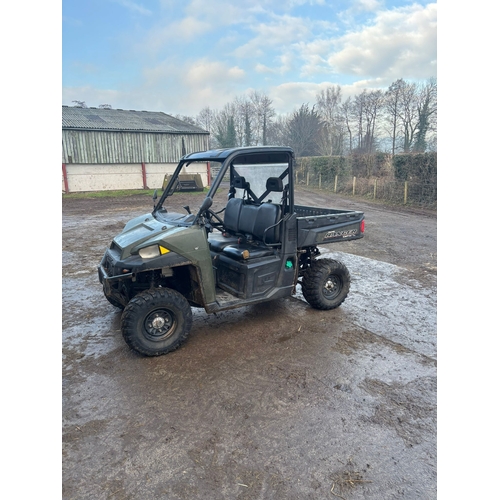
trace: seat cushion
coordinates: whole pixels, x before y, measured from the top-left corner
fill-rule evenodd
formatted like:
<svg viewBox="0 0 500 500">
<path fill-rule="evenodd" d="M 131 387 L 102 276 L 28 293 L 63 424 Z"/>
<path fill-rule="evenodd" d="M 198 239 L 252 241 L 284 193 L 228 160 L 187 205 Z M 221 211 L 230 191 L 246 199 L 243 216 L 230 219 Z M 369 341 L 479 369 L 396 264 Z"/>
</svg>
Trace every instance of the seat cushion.
<svg viewBox="0 0 500 500">
<path fill-rule="evenodd" d="M 216 232 L 209 234 L 208 239 L 209 247 L 211 251 L 220 252 L 228 245 L 237 245 L 241 238 L 237 236 L 232 235 L 225 233 Z"/>
<path fill-rule="evenodd" d="M 271 247 L 267 247 L 263 245 L 256 243 L 238 243 L 240 244 L 229 245 L 225 246 L 222 250 L 223 254 L 236 260 L 249 260 L 258 258 L 263 257 L 271 256 L 275 254 L 275 250 Z"/>
</svg>

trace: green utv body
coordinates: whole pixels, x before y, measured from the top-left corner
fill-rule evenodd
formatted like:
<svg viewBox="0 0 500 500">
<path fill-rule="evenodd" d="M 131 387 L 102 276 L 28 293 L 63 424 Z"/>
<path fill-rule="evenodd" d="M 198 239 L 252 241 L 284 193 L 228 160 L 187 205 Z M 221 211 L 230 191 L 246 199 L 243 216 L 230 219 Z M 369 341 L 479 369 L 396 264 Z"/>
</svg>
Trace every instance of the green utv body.
<svg viewBox="0 0 500 500">
<path fill-rule="evenodd" d="M 207 151 L 183 156 L 152 212 L 129 221 L 107 249 L 98 268 L 99 277 L 105 296 L 111 304 L 123 310 L 121 324 L 124 339 L 133 350 L 148 356 L 161 355 L 176 349 L 188 336 L 192 321 L 191 307 L 199 307 L 210 313 L 295 295 L 297 282 L 301 285 L 303 296 L 316 309 L 334 309 L 344 301 L 349 291 L 351 277 L 346 267 L 338 261 L 319 257 L 318 245 L 361 238 L 364 231 L 364 214 L 360 212 L 294 205 L 294 152 L 288 147 L 251 147 Z M 187 205 L 178 212 L 170 210 L 180 183 L 179 178 L 201 163 L 210 165 L 212 170 L 220 169 L 200 208 L 193 214 Z"/>
</svg>

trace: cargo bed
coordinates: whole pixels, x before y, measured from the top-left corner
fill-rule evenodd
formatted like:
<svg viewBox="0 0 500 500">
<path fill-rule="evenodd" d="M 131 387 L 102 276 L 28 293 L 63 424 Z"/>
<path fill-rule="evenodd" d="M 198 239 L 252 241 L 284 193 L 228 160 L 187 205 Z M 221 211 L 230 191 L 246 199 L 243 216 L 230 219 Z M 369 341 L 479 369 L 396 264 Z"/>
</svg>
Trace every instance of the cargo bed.
<svg viewBox="0 0 500 500">
<path fill-rule="evenodd" d="M 358 239 L 363 237 L 363 232 L 364 216 L 363 212 L 295 205 L 293 210 L 297 215 L 297 224 L 298 248 L 303 248 L 325 243 L 329 243 L 348 240 Z"/>
</svg>

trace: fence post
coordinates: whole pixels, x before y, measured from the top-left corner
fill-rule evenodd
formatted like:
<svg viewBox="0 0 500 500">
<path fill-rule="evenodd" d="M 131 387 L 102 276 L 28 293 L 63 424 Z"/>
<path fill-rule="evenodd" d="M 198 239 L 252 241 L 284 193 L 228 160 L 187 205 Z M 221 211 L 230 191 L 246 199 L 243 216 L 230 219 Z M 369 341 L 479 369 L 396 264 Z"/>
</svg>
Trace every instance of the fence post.
<svg viewBox="0 0 500 500">
<path fill-rule="evenodd" d="M 405 181 L 404 188 L 404 203 L 406 206 L 407 202 L 408 185 L 408 181 Z"/>
<path fill-rule="evenodd" d="M 321 173 L 319 173 L 319 189 L 321 189 Z"/>
<path fill-rule="evenodd" d="M 307 171 L 306 180 L 306 185 L 309 186 L 309 171 Z"/>
<path fill-rule="evenodd" d="M 355 190 L 356 180 L 356 176 L 354 176 L 353 179 L 353 189 L 352 193 L 354 197 L 355 194 Z"/>
<path fill-rule="evenodd" d="M 69 193 L 69 187 L 67 173 L 66 164 L 64 163 L 62 163 L 62 168 L 64 184 L 65 192 L 66 194 Z"/>
<path fill-rule="evenodd" d="M 374 201 L 376 198 L 377 184 L 377 180 L 375 177 L 374 184 Z"/>
<path fill-rule="evenodd" d="M 147 176 L 145 162 L 142 162 L 141 165 L 142 174 L 143 188 L 144 189 L 146 190 L 149 189 L 147 185 Z"/>
<path fill-rule="evenodd" d="M 337 191 L 337 183 L 338 175 L 335 175 L 334 184 L 334 193 L 338 192 Z"/>
</svg>

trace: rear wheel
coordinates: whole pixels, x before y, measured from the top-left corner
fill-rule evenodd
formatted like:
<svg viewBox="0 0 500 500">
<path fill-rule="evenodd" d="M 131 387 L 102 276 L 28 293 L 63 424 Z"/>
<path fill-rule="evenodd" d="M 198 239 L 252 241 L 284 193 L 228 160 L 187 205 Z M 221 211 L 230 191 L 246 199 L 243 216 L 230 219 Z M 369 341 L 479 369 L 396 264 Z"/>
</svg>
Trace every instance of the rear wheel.
<svg viewBox="0 0 500 500">
<path fill-rule="evenodd" d="M 348 295 L 350 287 L 350 275 L 345 265 L 338 261 L 331 259 L 320 259 L 312 262 L 311 267 L 307 269 L 302 280 L 302 292 L 304 297 L 311 306 L 317 309 L 326 310 L 335 308 L 341 305 Z"/>
<path fill-rule="evenodd" d="M 156 288 L 142 292 L 131 299 L 123 311 L 121 322 L 122 334 L 127 344 L 134 350 L 146 356 L 156 356 L 165 354 L 176 349 L 186 340 L 192 325 L 192 311 L 186 299 L 177 291 L 166 288 Z"/>
</svg>

